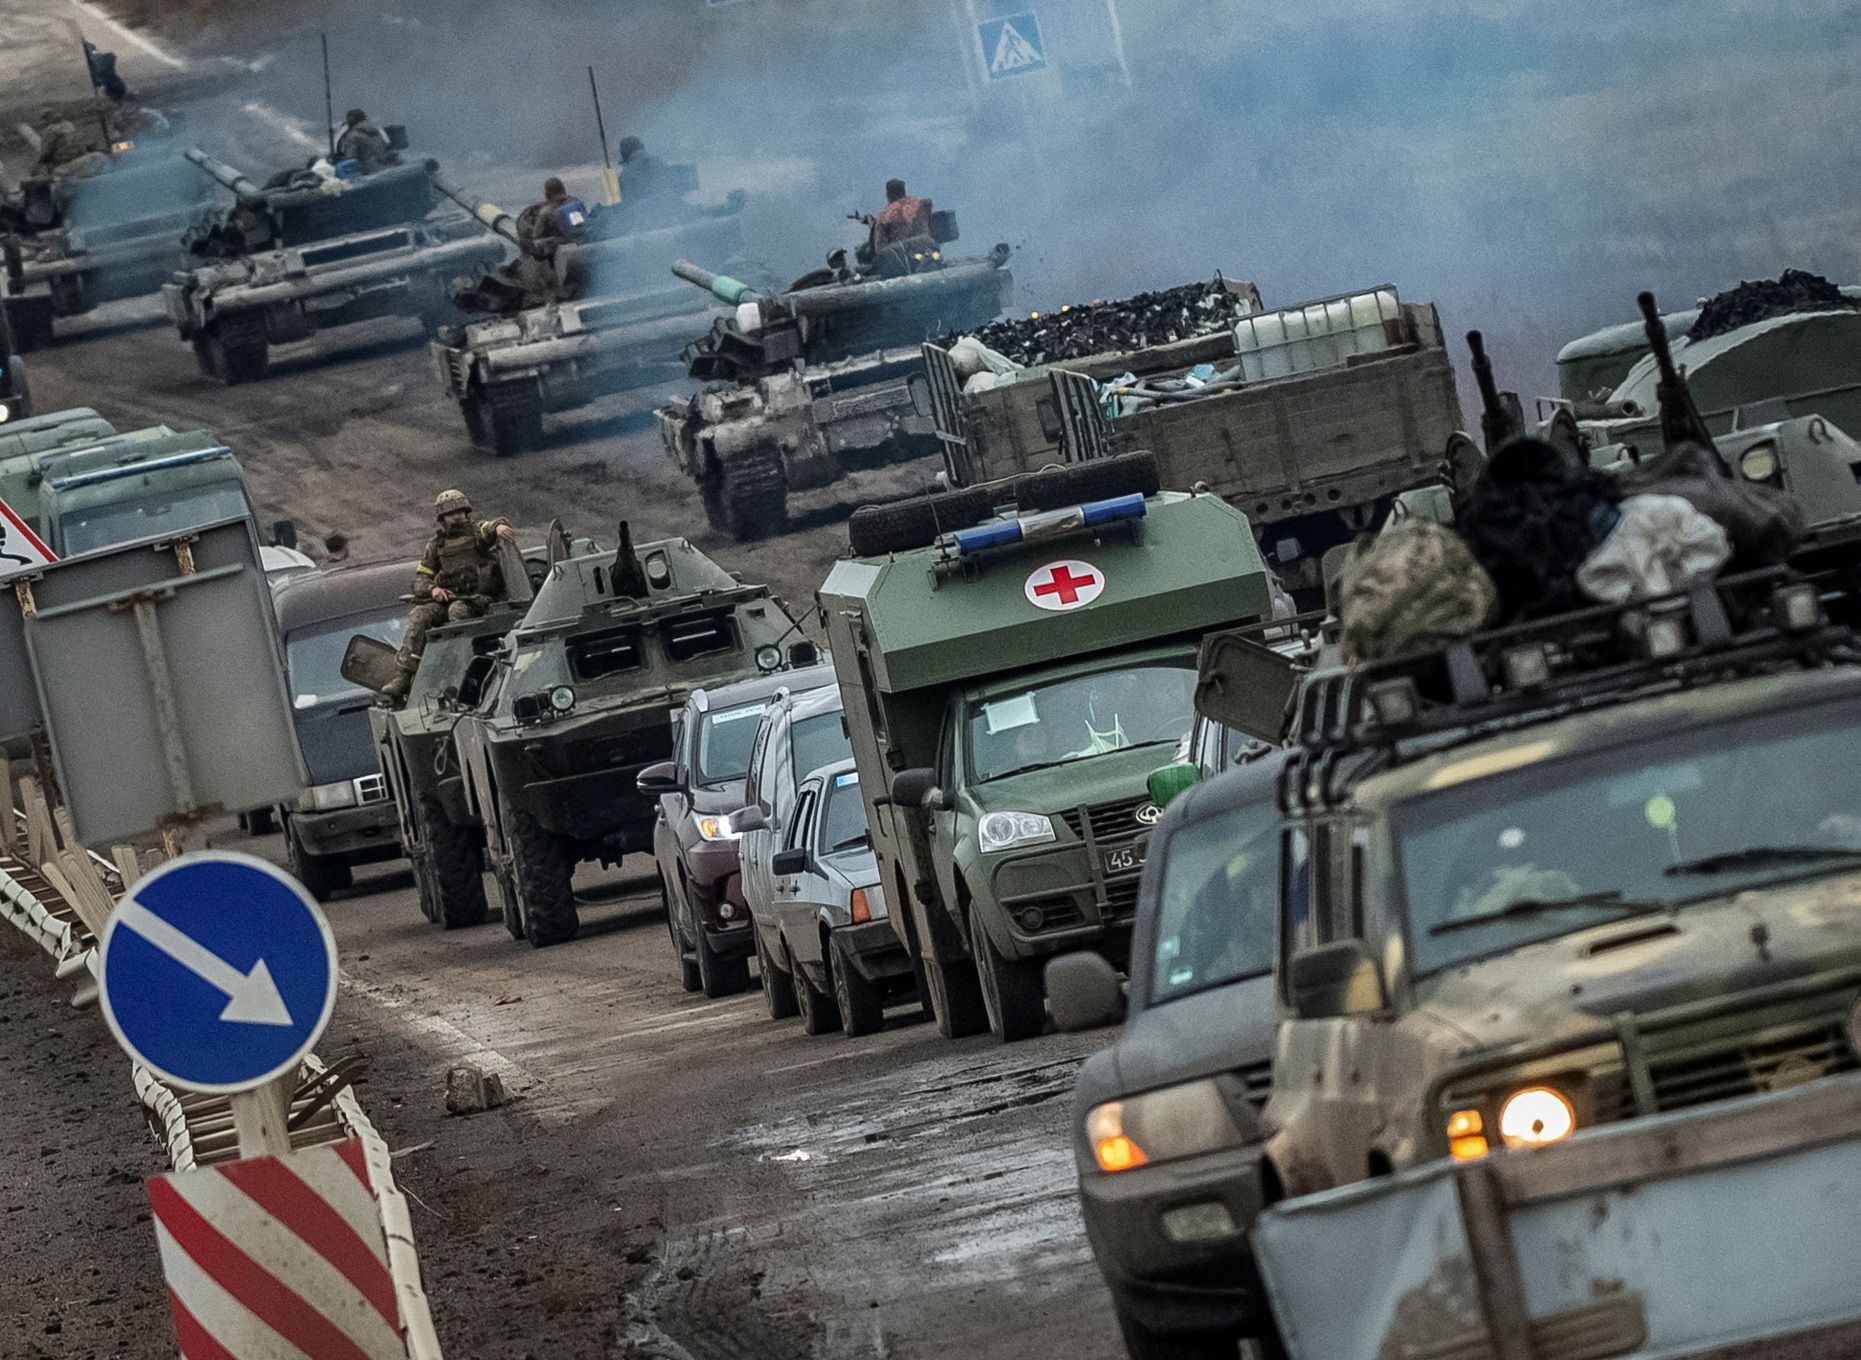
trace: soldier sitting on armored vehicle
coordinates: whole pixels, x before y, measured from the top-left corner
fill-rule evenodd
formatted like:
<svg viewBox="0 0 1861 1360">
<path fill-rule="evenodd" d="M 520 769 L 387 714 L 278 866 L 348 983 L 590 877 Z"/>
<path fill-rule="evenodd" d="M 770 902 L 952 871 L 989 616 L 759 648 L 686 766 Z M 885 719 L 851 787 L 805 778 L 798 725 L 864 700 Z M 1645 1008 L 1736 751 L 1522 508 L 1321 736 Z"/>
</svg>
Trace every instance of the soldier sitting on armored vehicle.
<svg viewBox="0 0 1861 1360">
<path fill-rule="evenodd" d="M 438 525 L 422 556 L 413 585 L 415 604 L 398 658 L 400 673 L 383 692 L 392 698 L 405 698 L 419 666 L 427 635 L 434 627 L 483 617 L 489 605 L 506 597 L 507 590 L 498 556 L 499 539 L 515 544 L 515 533 L 503 517 L 473 523 L 471 502 L 457 489 L 441 492 L 435 503 Z"/>
<path fill-rule="evenodd" d="M 35 129 L 39 138 L 38 156 L 31 172 L 35 178 L 65 178 L 81 172 L 80 163 L 94 153 L 75 125 L 55 108 L 47 106 L 40 110 L 35 121 Z"/>
<path fill-rule="evenodd" d="M 335 150 L 338 166 L 344 161 L 354 161 L 359 173 L 367 174 L 396 163 L 398 159 L 387 136 L 371 121 L 363 110 L 358 108 L 347 111 L 344 130 L 338 137 Z"/>
</svg>

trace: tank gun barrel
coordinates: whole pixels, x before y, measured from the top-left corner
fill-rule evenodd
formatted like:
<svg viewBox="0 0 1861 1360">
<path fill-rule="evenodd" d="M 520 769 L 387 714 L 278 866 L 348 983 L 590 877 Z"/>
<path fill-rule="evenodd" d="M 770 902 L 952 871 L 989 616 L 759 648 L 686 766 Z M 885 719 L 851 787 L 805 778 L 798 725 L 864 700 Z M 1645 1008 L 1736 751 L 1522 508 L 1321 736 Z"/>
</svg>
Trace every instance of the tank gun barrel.
<svg viewBox="0 0 1861 1360">
<path fill-rule="evenodd" d="M 239 198 L 257 198 L 263 196 L 263 189 L 234 168 L 220 161 L 198 148 L 189 148 L 183 153 L 186 159 L 192 163 Z"/>
<path fill-rule="evenodd" d="M 439 172 L 431 171 L 431 182 L 438 191 L 463 208 L 492 233 L 514 244 L 521 244 L 515 216 L 485 198 L 472 194 Z"/>
<path fill-rule="evenodd" d="M 677 277 L 709 292 L 720 301 L 730 306 L 760 300 L 762 295 L 741 281 L 706 270 L 685 260 L 679 260 L 672 267 L 672 273 Z"/>
</svg>

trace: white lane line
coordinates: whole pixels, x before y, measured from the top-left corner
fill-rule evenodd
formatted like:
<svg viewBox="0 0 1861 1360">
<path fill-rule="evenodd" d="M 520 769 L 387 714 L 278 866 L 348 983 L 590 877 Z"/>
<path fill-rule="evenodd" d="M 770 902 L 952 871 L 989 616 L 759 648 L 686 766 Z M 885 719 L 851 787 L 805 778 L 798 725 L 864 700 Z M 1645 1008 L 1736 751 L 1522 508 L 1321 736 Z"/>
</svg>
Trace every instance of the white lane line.
<svg viewBox="0 0 1861 1360">
<path fill-rule="evenodd" d="M 326 140 L 320 140 L 310 130 L 311 125 L 304 120 L 284 113 L 269 105 L 255 101 L 246 103 L 243 107 L 243 111 L 301 147 L 313 150 L 327 150 Z"/>
<path fill-rule="evenodd" d="M 387 990 L 344 973 L 341 978 L 342 987 L 365 997 L 392 1012 L 402 1021 L 436 1043 L 441 1053 L 448 1058 L 469 1060 L 503 1078 L 508 1089 L 528 1091 L 543 1086 L 541 1080 L 524 1067 L 455 1025 L 437 1016 L 413 1008 L 408 997 L 395 995 Z"/>
<path fill-rule="evenodd" d="M 69 6 L 83 16 L 86 22 L 108 31 L 116 43 L 132 46 L 150 58 L 175 70 L 187 69 L 187 62 L 171 53 L 152 39 L 123 24 L 87 0 L 65 0 Z"/>
</svg>

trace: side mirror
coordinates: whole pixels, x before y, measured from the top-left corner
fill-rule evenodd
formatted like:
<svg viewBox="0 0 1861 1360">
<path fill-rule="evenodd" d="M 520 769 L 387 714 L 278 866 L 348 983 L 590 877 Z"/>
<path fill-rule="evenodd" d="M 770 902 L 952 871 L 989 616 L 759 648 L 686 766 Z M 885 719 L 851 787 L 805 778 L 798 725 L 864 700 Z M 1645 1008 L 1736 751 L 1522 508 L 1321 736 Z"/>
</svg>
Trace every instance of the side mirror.
<svg viewBox="0 0 1861 1360">
<path fill-rule="evenodd" d="M 298 545 L 298 535 L 294 520 L 282 519 L 274 523 L 272 535 L 274 545 L 288 549 L 296 549 Z"/>
<path fill-rule="evenodd" d="M 397 649 L 364 634 L 352 635 L 339 666 L 340 674 L 352 683 L 378 694 L 385 693 L 391 683 L 400 673 Z"/>
<path fill-rule="evenodd" d="M 917 810 L 934 810 L 942 805 L 942 801 L 936 786 L 937 775 L 933 769 L 925 767 L 903 770 L 892 778 L 891 800 L 900 807 Z"/>
<path fill-rule="evenodd" d="M 1162 767 L 1152 772 L 1147 781 L 1147 792 L 1158 809 L 1165 809 L 1174 800 L 1190 790 L 1199 782 L 1201 773 L 1199 768 L 1194 762 L 1184 761 Z"/>
<path fill-rule="evenodd" d="M 677 767 L 674 762 L 666 761 L 648 767 L 639 774 L 636 783 L 639 791 L 650 796 L 661 796 L 679 793 L 683 790 L 677 776 Z"/>
<path fill-rule="evenodd" d="M 802 640 L 791 645 L 788 654 L 791 667 L 799 669 L 815 666 L 820 660 L 821 654 L 817 645 L 810 640 Z"/>
<path fill-rule="evenodd" d="M 1350 938 L 1294 954 L 1290 960 L 1287 984 L 1288 998 L 1295 1017 L 1302 1019 L 1321 1019 L 1373 1013 L 1385 1009 L 1388 1003 L 1378 962 L 1364 941 Z"/>
<path fill-rule="evenodd" d="M 806 873 L 810 870 L 811 860 L 807 850 L 802 848 L 782 850 L 774 856 L 771 865 L 771 872 L 778 877 L 784 877 Z"/>
<path fill-rule="evenodd" d="M 1045 967 L 1045 983 L 1049 1007 L 1056 1025 L 1061 1032 L 1074 1033 L 1120 1023 L 1126 1016 L 1127 1004 L 1117 973 L 1101 955 L 1086 950 L 1054 957 Z"/>
<path fill-rule="evenodd" d="M 767 830 L 769 826 L 765 815 L 760 807 L 753 804 L 730 815 L 730 825 L 732 830 L 738 833 Z"/>
</svg>

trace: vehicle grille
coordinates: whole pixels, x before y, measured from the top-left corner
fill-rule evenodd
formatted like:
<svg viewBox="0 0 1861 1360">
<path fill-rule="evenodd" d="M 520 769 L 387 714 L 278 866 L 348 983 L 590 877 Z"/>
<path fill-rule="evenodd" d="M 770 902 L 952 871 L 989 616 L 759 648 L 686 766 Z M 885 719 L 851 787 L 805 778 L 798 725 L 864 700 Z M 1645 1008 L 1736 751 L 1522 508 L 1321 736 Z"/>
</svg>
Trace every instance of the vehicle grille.
<svg viewBox="0 0 1861 1360">
<path fill-rule="evenodd" d="M 1140 879 L 1134 876 L 1108 882 L 1105 886 L 1106 898 L 1106 915 L 1112 919 L 1128 918 L 1136 913 L 1140 888 Z"/>
<path fill-rule="evenodd" d="M 365 805 L 389 800 L 390 794 L 384 775 L 376 774 L 357 778 L 354 783 L 358 804 Z"/>
<path fill-rule="evenodd" d="M 1099 804 L 1080 809 L 1070 809 L 1061 813 L 1062 818 L 1075 835 L 1085 837 L 1088 818 L 1093 839 L 1102 844 L 1131 839 L 1149 828 L 1137 820 L 1137 812 L 1151 803 L 1147 795 Z"/>
<path fill-rule="evenodd" d="M 1649 1069 L 1658 1110 L 1666 1112 L 1789 1087 L 1817 1078 L 1852 1071 L 1861 1066 L 1840 1022 L 1825 1019 L 1785 1031 L 1725 1036 L 1712 1043 L 1690 1046 L 1678 1053 L 1651 1056 Z"/>
<path fill-rule="evenodd" d="M 1272 1066 L 1270 1058 L 1236 1069 L 1235 1074 L 1242 1082 L 1246 1099 L 1257 1110 L 1263 1108 L 1271 1094 L 1272 1084 Z"/>
</svg>

